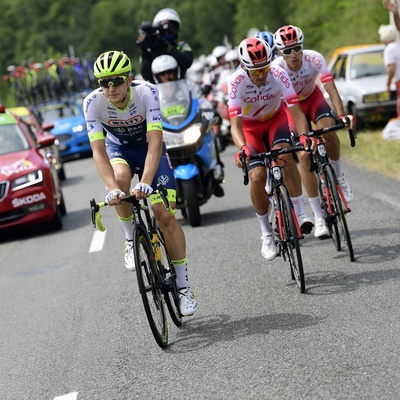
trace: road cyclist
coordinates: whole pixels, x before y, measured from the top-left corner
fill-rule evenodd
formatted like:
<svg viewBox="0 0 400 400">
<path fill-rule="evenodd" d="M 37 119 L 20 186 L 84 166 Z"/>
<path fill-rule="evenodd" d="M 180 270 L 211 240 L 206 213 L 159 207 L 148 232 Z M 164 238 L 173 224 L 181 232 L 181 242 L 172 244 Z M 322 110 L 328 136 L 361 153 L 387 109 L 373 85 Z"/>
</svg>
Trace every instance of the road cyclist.
<svg viewBox="0 0 400 400">
<path fill-rule="evenodd" d="M 257 218 L 261 226 L 262 256 L 268 260 L 272 260 L 277 256 L 277 252 L 273 236 L 272 227 L 268 219 L 269 197 L 266 189 L 267 173 L 264 160 L 250 160 L 251 154 L 262 152 L 275 146 L 286 147 L 291 147 L 291 137 L 283 103 L 286 103 L 297 127 L 297 131 L 305 134 L 308 130 L 307 120 L 300 108 L 296 94 L 285 71 L 280 66 L 271 66 L 272 51 L 268 43 L 258 38 L 246 38 L 239 44 L 239 56 L 242 68 L 237 70 L 231 77 L 228 84 L 229 104 L 232 138 L 239 151 L 235 154 L 235 162 L 238 167 L 242 167 L 240 156 L 244 149 L 247 158 L 250 187 L 250 198 Z M 300 175 L 292 154 L 282 155 L 281 162 L 285 164 L 283 169 L 284 179 L 297 216 L 299 225 L 304 233 L 310 233 L 313 227 L 312 221 L 306 214 L 304 208 L 301 181 Z"/>
<path fill-rule="evenodd" d="M 278 29 L 274 35 L 274 43 L 281 56 L 274 60 L 272 65 L 280 67 L 286 71 L 289 76 L 300 103 L 300 107 L 308 120 L 313 122 L 318 129 L 334 125 L 338 118 L 353 128 L 354 122 L 345 116 L 343 104 L 331 73 L 328 69 L 325 60 L 321 54 L 313 50 L 303 50 L 304 35 L 301 29 L 292 25 L 287 25 Z M 314 173 L 310 172 L 310 162 L 309 155 L 304 152 L 298 154 L 301 175 L 303 184 L 308 196 L 315 220 L 315 227 L 314 236 L 321 238 L 327 237 L 329 232 L 325 219 L 325 215 L 321 207 L 316 178 Z M 343 174 L 340 156 L 340 141 L 336 132 L 331 132 L 325 136 L 326 146 L 330 161 L 333 167 L 347 202 L 353 201 L 353 194 L 351 188 Z M 322 92 L 316 83 L 318 77 L 329 96 L 336 114 L 336 116 L 325 99 Z M 296 132 L 296 127 L 290 112 L 286 111 L 291 131 Z"/>
<path fill-rule="evenodd" d="M 156 86 L 142 80 L 134 81 L 131 75 L 131 61 L 124 52 L 112 50 L 101 54 L 94 63 L 94 73 L 99 83 L 100 87 L 92 92 L 85 98 L 83 106 L 95 164 L 98 172 L 109 191 L 104 201 L 108 204 L 114 206 L 125 233 L 125 267 L 130 270 L 135 270 L 133 250 L 132 209 L 128 203 L 121 203 L 121 199 L 130 191 L 131 181 L 137 168 L 141 170 L 142 178 L 132 191 L 138 200 L 149 197 L 155 218 L 164 234 L 167 249 L 175 268 L 177 276 L 177 285 L 180 295 L 180 309 L 182 316 L 192 315 L 197 309 L 197 303 L 192 294 L 187 272 L 186 244 L 184 231 L 175 217 L 169 214 L 160 198 L 151 194 L 160 182 L 168 191 L 168 198 L 172 208 L 175 208 L 175 184 L 173 172 L 162 136 L 160 105 Z"/>
</svg>

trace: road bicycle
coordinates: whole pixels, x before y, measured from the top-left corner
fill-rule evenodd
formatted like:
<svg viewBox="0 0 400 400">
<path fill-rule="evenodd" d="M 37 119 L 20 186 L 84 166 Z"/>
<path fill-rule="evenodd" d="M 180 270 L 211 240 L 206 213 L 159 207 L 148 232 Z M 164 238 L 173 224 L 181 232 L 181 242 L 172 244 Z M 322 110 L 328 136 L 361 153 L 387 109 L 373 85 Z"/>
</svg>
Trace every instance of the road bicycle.
<svg viewBox="0 0 400 400">
<path fill-rule="evenodd" d="M 179 307 L 179 296 L 176 281 L 176 272 L 165 245 L 164 235 L 156 221 L 146 198 L 141 203 L 133 194 L 122 198 L 122 202 L 131 203 L 133 214 L 133 248 L 138 285 L 147 318 L 153 335 L 158 345 L 162 348 L 168 347 L 168 327 L 165 309 L 165 303 L 172 320 L 178 328 L 182 323 L 182 317 Z M 100 209 L 108 204 L 104 202 L 96 203 L 95 199 L 90 199 L 93 226 L 101 231 L 105 230 L 101 220 Z M 159 194 L 169 214 L 174 215 L 175 211 L 170 206 L 167 197 L 167 191 L 160 183 L 155 192 Z"/>
<path fill-rule="evenodd" d="M 289 195 L 288 190 L 284 183 L 282 170 L 285 166 L 285 162 L 279 156 L 300 151 L 304 151 L 304 146 L 296 146 L 288 148 L 274 148 L 267 152 L 256 153 L 250 156 L 250 160 L 260 159 L 264 160 L 268 175 L 267 191 L 270 196 L 269 219 L 274 231 L 274 237 L 278 256 L 281 256 L 284 261 L 289 263 L 292 278 L 296 283 L 301 293 L 305 293 L 305 281 L 302 257 L 299 240 L 304 237 L 301 231 L 293 205 Z M 246 156 L 243 149 L 240 156 L 242 164 L 243 175 L 245 186 L 249 182 Z"/>
<path fill-rule="evenodd" d="M 308 137 L 315 141 L 316 152 L 310 152 L 310 171 L 316 174 L 318 181 L 319 194 L 321 199 L 321 206 L 325 213 L 325 218 L 329 231 L 330 236 L 333 240 L 337 251 L 342 251 L 342 242 L 347 249 L 351 261 L 354 262 L 355 258 L 350 232 L 348 227 L 346 215 L 351 211 L 348 205 L 336 175 L 328 157 L 325 145 L 328 139 L 324 138 L 327 133 L 343 129 L 346 125 L 342 122 L 329 127 L 313 130 L 308 133 Z M 355 147 L 356 133 L 354 129 L 348 129 L 351 147 Z M 300 137 L 293 136 L 295 140 Z"/>
</svg>

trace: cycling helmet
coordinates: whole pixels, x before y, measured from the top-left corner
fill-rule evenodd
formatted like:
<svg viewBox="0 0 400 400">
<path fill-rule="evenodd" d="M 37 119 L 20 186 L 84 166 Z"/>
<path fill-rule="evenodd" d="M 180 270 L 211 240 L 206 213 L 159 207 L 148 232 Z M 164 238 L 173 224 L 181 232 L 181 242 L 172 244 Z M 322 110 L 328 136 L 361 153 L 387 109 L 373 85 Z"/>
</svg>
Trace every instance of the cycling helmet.
<svg viewBox="0 0 400 400">
<path fill-rule="evenodd" d="M 221 57 L 225 56 L 228 51 L 228 50 L 225 46 L 221 45 L 214 47 L 211 54 L 218 60 Z"/>
<path fill-rule="evenodd" d="M 239 61 L 239 56 L 238 49 L 236 46 L 235 48 L 230 50 L 226 53 L 225 58 L 226 62 L 231 62 L 236 60 Z"/>
<path fill-rule="evenodd" d="M 158 75 L 163 72 L 171 70 L 174 70 L 174 78 L 178 80 L 179 72 L 178 63 L 174 57 L 169 55 L 163 55 L 156 57 L 153 61 L 151 67 L 154 78 L 157 83 L 161 82 Z"/>
<path fill-rule="evenodd" d="M 99 79 L 114 75 L 122 74 L 126 74 L 130 73 L 131 69 L 131 63 L 129 57 L 121 51 L 107 51 L 109 52 L 102 53 L 97 59 L 94 64 L 94 74 L 97 79 Z"/>
<path fill-rule="evenodd" d="M 282 49 L 293 47 L 297 45 L 302 45 L 304 40 L 304 36 L 302 30 L 295 26 L 291 25 L 287 25 L 280 28 L 275 32 L 274 37 L 274 43 L 278 50 L 284 50 Z"/>
<path fill-rule="evenodd" d="M 276 48 L 275 47 L 274 38 L 272 33 L 267 31 L 261 31 L 255 35 L 255 37 L 263 40 L 268 43 L 272 51 Z"/>
<path fill-rule="evenodd" d="M 271 63 L 272 53 L 271 49 L 267 42 L 261 39 L 257 38 L 246 38 L 240 43 L 239 48 L 239 58 L 241 62 L 245 68 L 254 69 L 265 67 Z"/>
<path fill-rule="evenodd" d="M 178 24 L 178 26 L 181 26 L 181 21 L 179 15 L 174 9 L 168 8 L 164 8 L 158 12 L 154 18 L 153 23 L 155 25 L 163 23 L 165 21 L 172 21 Z"/>
</svg>

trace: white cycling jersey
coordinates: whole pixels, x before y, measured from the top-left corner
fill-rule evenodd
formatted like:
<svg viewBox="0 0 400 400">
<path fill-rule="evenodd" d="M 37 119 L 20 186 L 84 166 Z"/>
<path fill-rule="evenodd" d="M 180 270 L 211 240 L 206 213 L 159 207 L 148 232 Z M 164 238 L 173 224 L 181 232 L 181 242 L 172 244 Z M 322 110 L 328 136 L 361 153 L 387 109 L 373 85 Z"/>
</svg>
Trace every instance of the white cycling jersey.
<svg viewBox="0 0 400 400">
<path fill-rule="evenodd" d="M 247 72 L 241 68 L 234 72 L 228 82 L 229 104 L 229 112 L 231 117 L 240 116 L 245 120 L 258 121 L 265 121 L 273 117 L 281 106 L 284 100 L 288 107 L 298 103 L 298 98 L 293 88 L 289 77 L 286 71 L 276 64 L 270 68 L 265 84 L 260 87 L 253 84 L 249 77 Z"/>
<path fill-rule="evenodd" d="M 156 86 L 146 81 L 137 80 L 132 82 L 130 93 L 131 98 L 126 108 L 121 110 L 112 104 L 103 94 L 103 90 L 100 88 L 93 91 L 84 99 L 83 108 L 87 124 L 88 134 L 91 141 L 101 138 L 99 134 L 104 132 L 109 140 L 114 143 L 120 145 L 130 145 L 133 147 L 140 147 L 147 142 L 146 132 L 150 130 L 162 130 L 161 115 L 158 90 Z"/>
<path fill-rule="evenodd" d="M 272 65 L 281 67 L 287 72 L 292 82 L 293 87 L 296 92 L 299 99 L 301 101 L 311 95 L 315 88 L 318 75 L 322 84 L 324 84 L 334 79 L 332 74 L 329 70 L 323 56 L 319 53 L 313 50 L 303 50 L 302 61 L 302 68 L 298 71 L 291 71 L 286 64 L 285 57 L 281 56 L 272 61 Z"/>
<path fill-rule="evenodd" d="M 384 63 L 387 68 L 388 65 L 395 64 L 396 66 L 394 78 L 394 82 L 396 82 L 400 81 L 400 42 L 395 41 L 397 42 L 392 42 L 387 45 L 384 50 Z"/>
</svg>

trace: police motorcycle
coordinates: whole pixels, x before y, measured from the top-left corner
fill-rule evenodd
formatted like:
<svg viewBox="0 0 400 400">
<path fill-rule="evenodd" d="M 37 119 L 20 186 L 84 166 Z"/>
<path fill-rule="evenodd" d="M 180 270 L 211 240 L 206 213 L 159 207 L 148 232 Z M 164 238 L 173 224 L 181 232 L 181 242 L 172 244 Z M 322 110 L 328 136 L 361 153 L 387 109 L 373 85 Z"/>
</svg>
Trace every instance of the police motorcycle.
<svg viewBox="0 0 400 400">
<path fill-rule="evenodd" d="M 161 59 L 159 67 L 168 73 L 172 73 L 173 67 L 166 71 L 166 67 L 170 61 L 176 61 L 170 56 L 165 55 L 157 57 L 153 62 L 152 69 L 156 80 L 160 98 L 163 132 L 163 136 L 174 171 L 177 191 L 176 207 L 181 210 L 183 217 L 187 219 L 192 227 L 201 226 L 201 219 L 200 206 L 206 203 L 212 195 L 221 198 L 224 194 L 221 184 L 224 178 L 223 165 L 220 160 L 213 129 L 220 121 L 219 115 L 207 100 L 201 101 L 201 92 L 198 87 L 183 79 L 173 80 L 173 78 L 168 82 L 160 83 L 160 78 L 157 74 L 157 59 Z M 173 60 L 165 59 L 169 57 Z"/>
</svg>

